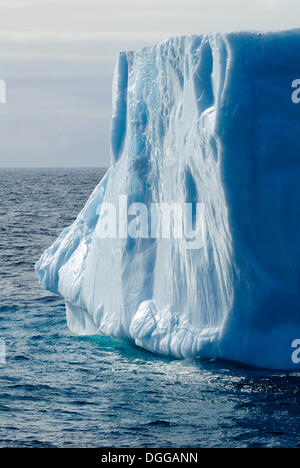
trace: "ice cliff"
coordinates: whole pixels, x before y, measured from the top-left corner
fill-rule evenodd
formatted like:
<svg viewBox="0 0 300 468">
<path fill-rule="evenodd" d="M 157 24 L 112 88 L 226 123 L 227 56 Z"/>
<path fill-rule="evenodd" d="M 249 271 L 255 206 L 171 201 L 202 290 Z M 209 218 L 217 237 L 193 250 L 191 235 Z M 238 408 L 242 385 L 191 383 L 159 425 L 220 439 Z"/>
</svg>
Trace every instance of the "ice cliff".
<svg viewBox="0 0 300 468">
<path fill-rule="evenodd" d="M 137 345 L 159 354 L 182 358 L 201 356 L 227 359 L 261 367 L 286 368 L 298 367 L 292 361 L 292 342 L 300 336 L 300 107 L 292 100 L 292 83 L 300 77 L 300 29 L 286 32 L 213 34 L 175 38 L 137 52 L 122 52 L 119 56 L 113 83 L 113 112 L 111 130 L 112 165 L 72 226 L 67 228 L 41 258 L 36 266 L 42 286 L 65 297 L 68 326 L 77 334 L 102 334 L 134 340 Z M 126 194 L 129 203 L 201 203 L 204 207 L 203 245 L 197 249 L 187 249 L 182 239 L 142 238 L 101 238 L 96 234 L 103 202 L 118 205 L 120 194 Z"/>
</svg>

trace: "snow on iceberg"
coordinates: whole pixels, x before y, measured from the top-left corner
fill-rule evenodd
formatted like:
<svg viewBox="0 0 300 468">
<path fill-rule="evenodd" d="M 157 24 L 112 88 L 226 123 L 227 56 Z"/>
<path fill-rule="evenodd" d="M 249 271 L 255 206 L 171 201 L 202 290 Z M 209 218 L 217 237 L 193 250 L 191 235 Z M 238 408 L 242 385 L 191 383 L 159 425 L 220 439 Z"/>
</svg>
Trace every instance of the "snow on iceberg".
<svg viewBox="0 0 300 468">
<path fill-rule="evenodd" d="M 200 356 L 222 358 L 267 368 L 294 368 L 292 342 L 300 337 L 300 108 L 292 98 L 293 86 L 300 77 L 300 30 L 283 32 L 211 34 L 170 39 L 137 52 L 120 52 L 113 83 L 113 111 L 111 133 L 112 162 L 109 170 L 76 220 L 43 255 L 36 266 L 43 287 L 65 297 L 68 326 L 76 334 L 102 334 L 134 340 L 136 344 L 156 353 L 181 358 Z M 97 233 L 103 203 L 118 206 L 119 196 L 125 194 L 131 203 L 203 203 L 205 228 L 201 248 L 187 249 L 182 239 L 115 237 L 101 238 Z"/>
</svg>

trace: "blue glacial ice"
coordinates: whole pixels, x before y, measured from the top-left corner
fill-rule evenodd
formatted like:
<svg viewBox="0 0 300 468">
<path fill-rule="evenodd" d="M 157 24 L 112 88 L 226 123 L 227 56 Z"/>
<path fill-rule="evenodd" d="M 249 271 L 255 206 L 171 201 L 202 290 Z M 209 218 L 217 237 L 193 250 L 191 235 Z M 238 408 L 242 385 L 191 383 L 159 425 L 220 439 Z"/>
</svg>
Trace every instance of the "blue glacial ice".
<svg viewBox="0 0 300 468">
<path fill-rule="evenodd" d="M 296 367 L 291 358 L 293 341 L 300 338 L 300 107 L 292 97 L 292 85 L 300 76 L 300 30 L 281 32 L 260 33 L 256 32 L 224 33 L 174 38 L 136 52 L 120 52 L 113 82 L 113 112 L 111 130 L 112 165 L 72 226 L 68 227 L 42 256 L 36 266 L 42 286 L 65 297 L 68 327 L 76 334 L 102 334 L 128 339 L 153 352 L 178 358 L 201 356 L 226 359 L 260 367 L 286 369 Z M 185 249 L 181 239 L 98 238 L 96 229 L 103 202 L 118 205 L 119 194 L 126 194 L 130 202 L 198 202 L 204 205 L 205 235 L 200 249 Z"/>
</svg>

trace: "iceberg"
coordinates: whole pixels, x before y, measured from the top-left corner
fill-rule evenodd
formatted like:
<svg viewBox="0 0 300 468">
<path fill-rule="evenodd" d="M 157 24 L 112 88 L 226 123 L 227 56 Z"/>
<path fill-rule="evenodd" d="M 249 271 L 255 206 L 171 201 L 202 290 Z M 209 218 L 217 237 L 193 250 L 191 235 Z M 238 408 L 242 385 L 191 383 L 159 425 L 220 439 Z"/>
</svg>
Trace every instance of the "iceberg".
<svg viewBox="0 0 300 468">
<path fill-rule="evenodd" d="M 113 111 L 111 127 L 111 166 L 72 226 L 68 227 L 38 261 L 36 267 L 42 287 L 64 297 L 68 327 L 78 335 L 100 334 L 126 339 L 152 352 L 176 358 L 204 357 L 229 360 L 261 368 L 282 369 L 296 368 L 294 343 L 300 340 L 300 110 L 300 29 L 280 32 L 246 32 L 206 34 L 172 38 L 136 52 L 120 52 L 113 81 Z M 203 242 L 197 248 L 187 248 L 186 240 L 178 237 L 115 235 L 99 236 L 99 227 L 110 208 L 119 206 L 120 196 L 126 196 L 127 202 L 149 207 L 152 203 L 203 205 L 203 215 L 200 221 Z"/>
</svg>

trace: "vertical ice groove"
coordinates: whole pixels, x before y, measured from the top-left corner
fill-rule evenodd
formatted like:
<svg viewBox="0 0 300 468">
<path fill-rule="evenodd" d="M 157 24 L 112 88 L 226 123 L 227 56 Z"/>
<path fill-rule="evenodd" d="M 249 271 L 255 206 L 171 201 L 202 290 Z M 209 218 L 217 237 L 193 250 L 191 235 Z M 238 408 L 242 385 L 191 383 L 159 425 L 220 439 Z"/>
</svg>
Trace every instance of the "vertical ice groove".
<svg viewBox="0 0 300 468">
<path fill-rule="evenodd" d="M 113 110 L 111 124 L 111 145 L 113 161 L 116 163 L 119 159 L 121 155 L 126 135 L 127 117 L 127 97 L 128 75 L 128 61 L 126 52 L 121 52 L 119 55 L 117 65 L 115 69 L 113 84 Z"/>
<path fill-rule="evenodd" d="M 213 58 L 211 46 L 208 37 L 204 36 L 201 42 L 196 50 L 192 51 L 196 63 L 194 65 L 194 85 L 195 97 L 197 104 L 199 115 L 214 104 L 214 96 L 212 79 L 213 67 Z M 196 38 L 195 40 L 196 44 L 198 42 Z"/>
</svg>

